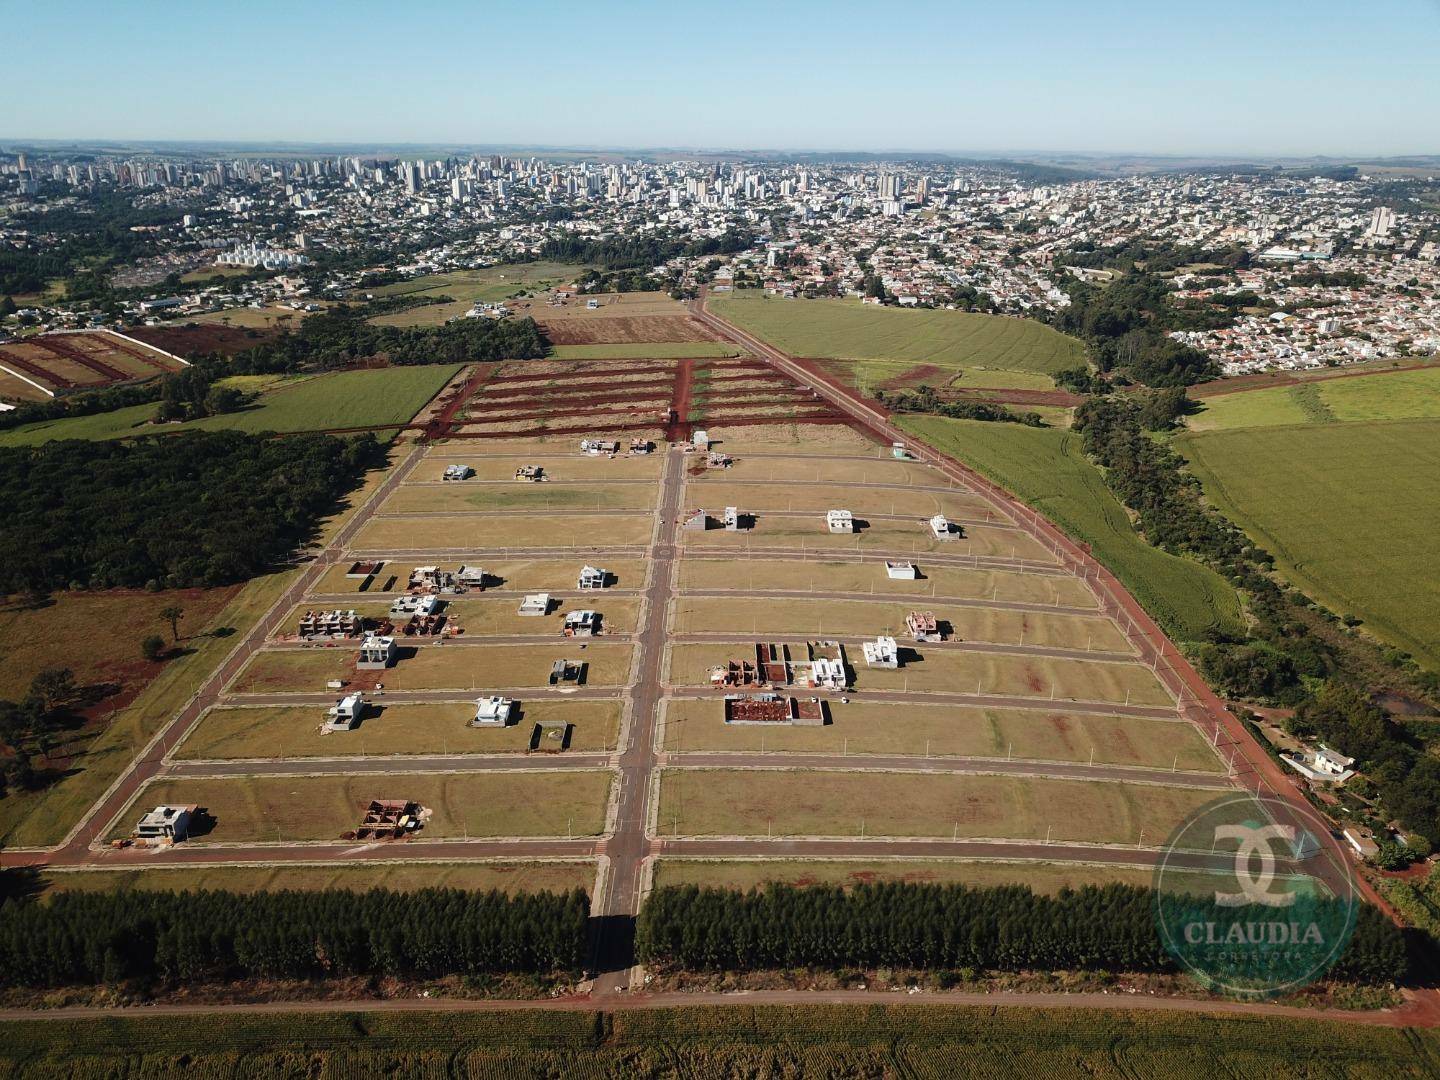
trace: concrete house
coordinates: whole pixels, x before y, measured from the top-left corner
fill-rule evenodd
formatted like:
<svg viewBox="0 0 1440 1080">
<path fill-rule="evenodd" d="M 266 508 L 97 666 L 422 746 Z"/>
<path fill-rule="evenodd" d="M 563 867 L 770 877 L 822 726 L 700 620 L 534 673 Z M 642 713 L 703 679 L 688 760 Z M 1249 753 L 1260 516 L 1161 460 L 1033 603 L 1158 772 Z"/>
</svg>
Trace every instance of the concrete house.
<svg viewBox="0 0 1440 1080">
<path fill-rule="evenodd" d="M 361 670 L 380 670 L 388 668 L 393 665 L 396 653 L 395 641 L 393 637 L 367 633 L 361 642 L 356 667 Z"/>
<path fill-rule="evenodd" d="M 601 615 L 596 611 L 587 609 L 568 612 L 564 615 L 564 619 L 562 631 L 565 637 L 589 637 L 598 634 L 601 623 Z"/>
<path fill-rule="evenodd" d="M 604 589 L 608 586 L 609 578 L 609 572 L 602 568 L 586 565 L 581 568 L 578 578 L 577 588 L 583 591 Z"/>
<path fill-rule="evenodd" d="M 899 580 L 914 580 L 919 577 L 916 565 L 911 562 L 897 562 L 887 561 L 885 565 L 888 578 Z"/>
<path fill-rule="evenodd" d="M 191 804 L 182 806 L 164 805 L 157 806 L 139 819 L 135 831 L 136 836 L 145 840 L 167 840 L 177 842 L 187 838 L 189 826 L 198 809 L 198 805 Z"/>
<path fill-rule="evenodd" d="M 357 692 L 348 695 L 338 701 L 327 711 L 327 719 L 324 727 L 326 731 L 346 731 L 354 729 L 363 717 L 366 707 L 362 694 Z"/>
<path fill-rule="evenodd" d="M 544 593 L 525 595 L 518 609 L 518 615 L 532 617 L 543 616 L 547 615 L 550 609 L 552 600 L 551 595 Z"/>
<path fill-rule="evenodd" d="M 894 670 L 899 668 L 899 656 L 897 640 L 893 637 L 887 636 L 880 636 L 873 642 L 865 642 L 862 647 L 867 666 Z"/>
<path fill-rule="evenodd" d="M 451 464 L 446 467 L 442 475 L 442 481 L 461 481 L 469 479 L 474 474 L 474 470 L 470 466 L 463 464 Z"/>
<path fill-rule="evenodd" d="M 854 521 L 852 512 L 846 509 L 830 509 L 826 515 L 826 522 L 829 533 L 854 533 Z"/>
<path fill-rule="evenodd" d="M 476 700 L 476 712 L 471 722 L 471 726 L 505 726 L 510 722 L 515 708 L 514 700 L 496 696 L 488 696 Z"/>
</svg>

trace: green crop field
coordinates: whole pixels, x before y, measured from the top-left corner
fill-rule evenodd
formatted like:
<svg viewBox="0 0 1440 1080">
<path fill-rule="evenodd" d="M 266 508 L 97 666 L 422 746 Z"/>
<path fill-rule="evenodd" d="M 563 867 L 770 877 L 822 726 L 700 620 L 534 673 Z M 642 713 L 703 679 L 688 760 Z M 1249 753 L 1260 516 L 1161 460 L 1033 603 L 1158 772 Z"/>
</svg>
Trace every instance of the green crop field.
<svg viewBox="0 0 1440 1080">
<path fill-rule="evenodd" d="M 1034 320 L 945 310 L 909 310 L 861 305 L 860 301 L 838 300 L 790 301 L 756 295 L 736 296 L 710 301 L 714 312 L 793 355 L 839 359 L 906 361 L 952 369 L 982 368 L 1047 374 L 1086 364 L 1082 343 Z"/>
<path fill-rule="evenodd" d="M 1184 640 L 1195 641 L 1216 626 L 1233 632 L 1239 629 L 1239 600 L 1234 590 L 1216 573 L 1198 563 L 1168 554 L 1149 545 L 1136 533 L 1123 506 L 1108 489 L 1099 470 L 1084 457 L 1079 437 L 1065 431 L 924 416 L 903 416 L 898 421 L 902 427 L 1001 484 L 1075 538 L 1090 545 L 1094 556 L 1111 570 L 1167 631 Z"/>
<path fill-rule="evenodd" d="M 182 424 L 150 425 L 158 406 L 147 404 L 84 417 L 28 424 L 0 434 L 0 446 L 36 445 L 56 439 L 108 439 L 187 430 L 221 430 L 299 432 L 408 423 L 459 369 L 458 365 L 426 365 L 343 372 L 283 382 L 263 393 L 253 405 L 241 411 Z"/>
<path fill-rule="evenodd" d="M 1216 1076 L 1420 1078 L 1440 1068 L 1440 1035 L 1421 1029 L 1343 1024 L 1324 1019 L 1149 1010 L 975 1006 L 873 1005 L 759 1006 L 737 1005 L 616 1011 L 376 1012 L 198 1014 L 177 1020 L 164 1016 L 15 1020 L 0 1024 L 0 1071 L 19 1080 L 101 1076 L 185 1076 L 191 1080 L 246 1076 L 383 1077 L 710 1077 L 722 1080 L 744 1077 L 960 1077 L 1043 1076 L 1059 1080 L 1165 1077 L 1169 1080 L 1210 1080 Z"/>
<path fill-rule="evenodd" d="M 1410 652 L 1431 668 L 1440 668 L 1440 581 L 1433 572 L 1435 538 L 1440 529 L 1440 419 L 1253 429 L 1180 436 L 1174 445 L 1187 457 L 1211 501 L 1277 558 L 1282 571 L 1304 590 L 1339 613 L 1357 615 L 1380 637 Z"/>
<path fill-rule="evenodd" d="M 1381 370 L 1361 376 L 1313 380 L 1293 385 L 1222 394 L 1203 399 L 1203 409 L 1188 419 L 1187 426 L 1194 431 L 1228 430 L 1258 427 L 1381 420 L 1402 420 L 1440 417 L 1440 366 L 1396 371 Z"/>
</svg>

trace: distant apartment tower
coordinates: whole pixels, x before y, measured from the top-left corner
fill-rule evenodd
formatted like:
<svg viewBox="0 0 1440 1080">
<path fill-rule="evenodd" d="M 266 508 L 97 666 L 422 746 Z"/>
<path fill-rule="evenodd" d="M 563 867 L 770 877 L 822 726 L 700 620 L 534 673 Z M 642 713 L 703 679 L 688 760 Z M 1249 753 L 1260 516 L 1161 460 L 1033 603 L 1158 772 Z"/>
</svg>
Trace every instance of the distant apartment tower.
<svg viewBox="0 0 1440 1080">
<path fill-rule="evenodd" d="M 882 173 L 879 177 L 878 184 L 878 194 L 882 200 L 897 200 L 901 191 L 901 182 L 899 177 L 893 174 Z"/>
<path fill-rule="evenodd" d="M 420 190 L 421 182 L 420 165 L 412 162 L 402 162 L 402 173 L 405 189 L 408 194 L 416 194 Z"/>
<path fill-rule="evenodd" d="M 1390 207 L 1378 206 L 1372 212 L 1370 222 L 1365 234 L 1366 236 L 1381 239 L 1385 238 L 1394 226 L 1396 219 L 1394 211 Z"/>
</svg>

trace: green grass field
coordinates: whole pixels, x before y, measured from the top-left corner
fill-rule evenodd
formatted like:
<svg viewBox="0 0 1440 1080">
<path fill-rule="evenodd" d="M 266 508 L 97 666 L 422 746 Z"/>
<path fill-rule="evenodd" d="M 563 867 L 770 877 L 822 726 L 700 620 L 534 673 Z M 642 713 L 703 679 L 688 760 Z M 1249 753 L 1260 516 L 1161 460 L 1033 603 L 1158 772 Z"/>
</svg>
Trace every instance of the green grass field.
<svg viewBox="0 0 1440 1080">
<path fill-rule="evenodd" d="M 1185 435 L 1175 441 L 1217 507 L 1275 556 L 1283 572 L 1301 588 L 1339 613 L 1357 615 L 1380 637 L 1408 651 L 1432 669 L 1440 667 L 1440 580 L 1434 572 L 1435 537 L 1440 530 L 1440 420 L 1345 423 Z"/>
<path fill-rule="evenodd" d="M 1052 375 L 1040 372 L 990 368 L 956 363 L 941 363 L 931 360 L 920 366 L 909 360 L 828 360 L 825 366 L 843 381 L 853 384 L 864 393 L 871 395 L 877 390 L 926 385 L 939 389 L 949 387 L 957 388 L 1006 390 L 1011 389 L 1048 391 L 1056 389 Z"/>
<path fill-rule="evenodd" d="M 1381 420 L 1402 420 L 1440 417 L 1440 366 L 1398 371 L 1378 371 L 1367 375 L 1307 381 L 1296 385 L 1235 392 L 1203 399 L 1203 408 L 1186 421 L 1192 431 L 1230 430 L 1256 427 Z"/>
<path fill-rule="evenodd" d="M 1239 600 L 1234 590 L 1217 574 L 1198 563 L 1168 554 L 1149 545 L 1136 533 L 1123 506 L 1108 489 L 1099 470 L 1084 457 L 1078 435 L 1056 430 L 924 416 L 898 417 L 899 425 L 1002 485 L 1074 537 L 1090 545 L 1094 555 L 1112 571 L 1167 631 L 1186 641 L 1199 640 L 1211 627 L 1239 631 Z"/>
<path fill-rule="evenodd" d="M 182 1076 L 195 1080 L 241 1077 L 611 1077 L 658 1078 L 824 1077 L 840 1080 L 876 1077 L 1045 1077 L 1051 1080 L 1118 1080 L 1159 1076 L 1171 1080 L 1214 1080 L 1218 1077 L 1420 1079 L 1440 1068 L 1440 1034 L 1420 1029 L 1340 1024 L 1322 1017 L 1211 1016 L 1181 1011 L 1022 1007 L 995 1005 L 937 1008 L 923 1005 L 755 1006 L 739 1002 L 730 1006 L 616 1011 L 426 1012 L 238 1013 L 171 1016 L 15 1020 L 0 1024 L 0 1071 L 17 1080 L 50 1080 L 61 1077 Z"/>
<path fill-rule="evenodd" d="M 939 310 L 909 310 L 864 306 L 858 301 L 789 301 L 757 295 L 738 295 L 710 301 L 714 312 L 793 355 L 839 359 L 906 361 L 946 368 L 982 368 L 1047 374 L 1085 364 L 1083 344 L 1042 324 L 1028 319 Z"/>
<path fill-rule="evenodd" d="M 571 282 L 583 271 L 583 267 L 547 262 L 535 262 L 447 272 L 418 277 L 409 281 L 357 291 L 380 298 L 401 296 L 416 297 L 450 296 L 453 302 L 429 305 L 376 317 L 370 321 L 376 325 L 407 326 L 434 326 L 463 315 L 477 302 L 495 303 L 506 299 L 521 291 L 541 290 Z"/>
<path fill-rule="evenodd" d="M 149 404 L 83 417 L 30 424 L 0 433 L 0 446 L 36 445 L 56 439 L 106 439 L 189 430 L 221 430 L 299 432 L 408 423 L 459 369 L 459 365 L 430 365 L 343 372 L 281 383 L 263 393 L 254 405 L 239 412 L 180 424 L 150 425 L 158 406 Z"/>
</svg>

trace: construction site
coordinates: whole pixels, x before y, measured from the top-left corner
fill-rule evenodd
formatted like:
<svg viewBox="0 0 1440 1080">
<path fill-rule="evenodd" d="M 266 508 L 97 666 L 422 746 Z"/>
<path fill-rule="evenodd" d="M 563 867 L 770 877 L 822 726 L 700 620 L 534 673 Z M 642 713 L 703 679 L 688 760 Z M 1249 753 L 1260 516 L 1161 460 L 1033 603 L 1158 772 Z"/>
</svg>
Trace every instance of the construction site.
<svg viewBox="0 0 1440 1080">
<path fill-rule="evenodd" d="M 185 361 L 157 347 L 112 330 L 85 331 L 41 334 L 0 343 L 0 400 L 18 402 L 47 400 L 66 392 L 98 389 L 118 384 L 144 380 L 185 367 Z"/>
<path fill-rule="evenodd" d="M 564 865 L 587 877 L 601 925 L 623 925 L 656 879 L 751 886 L 774 875 L 792 880 L 808 861 L 892 865 L 896 876 L 962 878 L 967 865 L 987 881 L 1144 880 L 1169 832 L 1192 810 L 1257 779 L 1240 739 L 1162 637 L 1095 563 L 1034 513 L 754 342 L 739 342 L 738 356 L 475 364 L 420 432 L 401 441 L 392 468 L 213 679 L 51 861 L 90 868 L 217 866 L 235 863 L 434 861 Z M 198 807 L 207 824 L 135 849 L 140 816 L 155 807 Z M 623 930 L 596 939 L 597 989 L 616 989 L 634 979 Z"/>
</svg>

